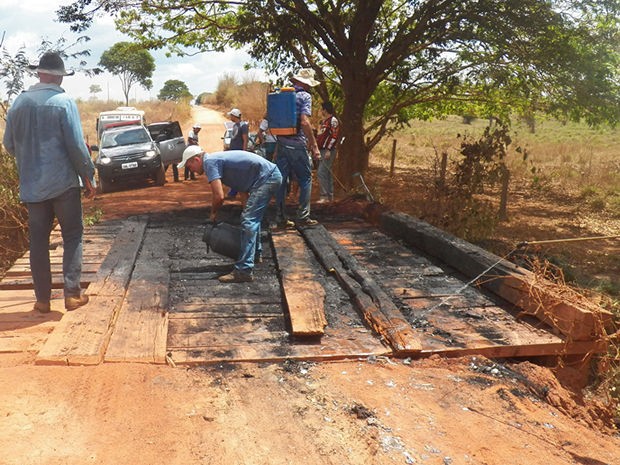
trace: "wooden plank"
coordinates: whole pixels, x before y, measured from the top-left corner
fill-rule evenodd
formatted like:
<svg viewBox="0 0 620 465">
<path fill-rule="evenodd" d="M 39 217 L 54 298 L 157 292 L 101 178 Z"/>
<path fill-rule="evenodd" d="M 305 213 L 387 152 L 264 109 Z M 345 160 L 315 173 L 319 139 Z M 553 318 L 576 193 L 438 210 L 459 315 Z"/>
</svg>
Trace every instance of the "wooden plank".
<svg viewBox="0 0 620 465">
<path fill-rule="evenodd" d="M 6 354 L 9 353 L 32 352 L 38 351 L 48 338 L 49 334 L 53 329 L 53 326 L 48 325 L 39 327 L 37 331 L 25 331 L 23 330 L 9 334 L 4 333 L 0 334 L 0 353 Z"/>
<path fill-rule="evenodd" d="M 183 350 L 173 349 L 169 350 L 171 360 L 176 364 L 190 365 L 210 363 L 233 362 L 281 362 L 285 360 L 305 360 L 318 361 L 363 358 L 371 356 L 386 356 L 391 354 L 391 350 L 382 345 L 367 329 L 350 330 L 352 329 L 337 330 L 327 327 L 320 341 L 306 338 L 292 341 L 276 341 L 270 344 L 245 343 L 212 348 L 208 347 Z"/>
<path fill-rule="evenodd" d="M 30 265 L 16 264 L 6 271 L 5 276 L 6 277 L 31 276 L 31 272 Z M 82 273 L 85 274 L 92 273 L 96 273 L 101 263 L 82 263 Z M 52 263 L 50 267 L 52 275 L 57 275 L 63 273 L 62 266 L 62 262 L 58 263 Z"/>
<path fill-rule="evenodd" d="M 389 343 L 396 353 L 402 353 L 415 354 L 421 350 L 421 345 L 416 339 L 411 327 L 393 302 L 365 271 L 360 269 L 355 260 L 347 251 L 330 236 L 323 226 L 303 229 L 302 233 L 321 262 L 326 270 L 333 272 L 355 303 L 369 325 Z"/>
<path fill-rule="evenodd" d="M 125 221 L 123 227 L 119 232 L 110 251 L 103 262 L 95 278 L 88 289 L 89 295 L 116 296 L 120 294 L 124 295 L 126 289 L 129 282 L 139 248 L 141 246 L 147 223 L 147 218 L 138 217 L 134 219 Z"/>
<path fill-rule="evenodd" d="M 143 218 L 125 221 L 124 226 L 117 236 L 114 245 L 97 273 L 97 279 L 88 290 L 91 302 L 75 311 L 66 313 L 37 356 L 35 363 L 41 365 L 55 364 L 88 365 L 101 363 L 108 344 L 115 317 L 121 306 L 136 258 L 142 242 L 147 221 Z"/>
<path fill-rule="evenodd" d="M 100 248 L 95 251 L 89 251 L 89 253 L 83 253 L 82 263 L 85 264 L 95 263 L 96 264 L 100 264 L 107 255 L 111 247 L 106 247 L 104 248 Z M 26 266 L 30 266 L 30 260 L 27 253 L 21 257 L 17 259 L 14 263 L 16 265 Z M 50 257 L 50 263 L 53 265 L 62 264 L 62 255 L 55 255 Z"/>
<path fill-rule="evenodd" d="M 487 345 L 480 345 L 472 347 L 443 347 L 439 348 L 423 349 L 420 355 L 425 356 L 438 355 L 453 357 L 459 357 L 471 355 L 478 355 L 490 358 L 519 358 L 541 356 L 560 356 L 605 353 L 607 350 L 607 346 L 604 341 L 575 341 L 571 342 L 559 341 L 561 342 L 539 344 L 498 346 L 493 344 Z"/>
<path fill-rule="evenodd" d="M 607 330 L 611 330 L 612 314 L 596 305 L 584 297 L 548 281 L 537 277 L 527 270 L 417 219 L 401 213 L 388 212 L 380 215 L 380 226 L 392 235 L 449 264 L 471 279 L 476 278 L 481 285 L 522 309 L 526 313 L 535 316 L 574 340 L 590 340 L 604 336 Z"/>
<path fill-rule="evenodd" d="M 281 312 L 280 315 L 263 316 L 259 317 L 254 316 L 218 317 L 190 319 L 170 319 L 169 324 L 170 335 L 177 334 L 194 334 L 208 332 L 216 333 L 222 335 L 234 333 L 237 334 L 256 332 L 266 333 L 272 331 L 284 331 L 286 327 L 285 316 Z"/>
<path fill-rule="evenodd" d="M 27 276 L 16 277 L 12 276 L 2 280 L 0 283 L 0 290 L 16 290 L 33 289 L 32 277 L 29 275 Z M 90 272 L 82 272 L 80 284 L 82 288 L 86 288 L 95 279 L 96 273 Z M 62 289 L 64 285 L 64 279 L 61 272 L 61 274 L 52 274 L 52 281 L 51 285 L 52 289 Z"/>
<path fill-rule="evenodd" d="M 237 303 L 222 305 L 214 304 L 211 299 L 207 302 L 199 304 L 187 304 L 180 302 L 170 307 L 168 315 L 169 320 L 176 319 L 201 319 L 217 317 L 227 318 L 246 317 L 255 317 L 282 316 L 281 302 L 265 304 L 264 303 L 254 304 L 237 304 Z"/>
<path fill-rule="evenodd" d="M 114 298 L 107 296 L 93 296 L 88 304 L 79 309 L 65 314 L 47 340 L 35 359 L 35 365 L 95 365 L 101 363 L 110 335 L 110 326 L 114 315 L 122 303 L 122 296 Z"/>
<path fill-rule="evenodd" d="M 288 339 L 283 315 L 263 318 L 213 318 L 196 320 L 176 319 L 169 322 L 170 333 L 168 337 L 168 348 L 210 347 L 219 346 L 236 345 L 246 342 L 260 343 L 263 339 L 272 342 L 276 340 Z"/>
<path fill-rule="evenodd" d="M 285 231 L 273 232 L 272 237 L 277 263 L 279 268 L 282 287 L 290 318 L 292 334 L 296 336 L 315 336 L 324 334 L 324 329 L 327 324 L 324 308 L 325 292 L 319 281 L 318 275 L 311 266 L 311 256 L 302 237 L 295 231 Z"/>
<path fill-rule="evenodd" d="M 137 259 L 125 300 L 121 308 L 104 358 L 106 362 L 120 362 L 165 363 L 168 326 L 167 312 L 169 297 L 169 284 L 170 278 L 169 267 L 170 261 L 168 257 L 171 241 L 168 231 L 158 230 L 147 230 L 144 239 L 143 246 Z"/>
</svg>

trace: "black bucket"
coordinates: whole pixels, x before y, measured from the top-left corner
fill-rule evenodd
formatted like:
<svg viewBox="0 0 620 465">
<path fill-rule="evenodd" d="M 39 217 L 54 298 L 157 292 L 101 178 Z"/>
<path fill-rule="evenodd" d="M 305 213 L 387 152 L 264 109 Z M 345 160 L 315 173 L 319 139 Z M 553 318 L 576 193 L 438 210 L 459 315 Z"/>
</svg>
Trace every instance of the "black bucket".
<svg viewBox="0 0 620 465">
<path fill-rule="evenodd" d="M 206 243 L 208 252 L 211 250 L 217 253 L 233 259 L 238 259 L 241 250 L 242 228 L 226 223 L 211 223 L 206 226 L 202 240 Z"/>
</svg>

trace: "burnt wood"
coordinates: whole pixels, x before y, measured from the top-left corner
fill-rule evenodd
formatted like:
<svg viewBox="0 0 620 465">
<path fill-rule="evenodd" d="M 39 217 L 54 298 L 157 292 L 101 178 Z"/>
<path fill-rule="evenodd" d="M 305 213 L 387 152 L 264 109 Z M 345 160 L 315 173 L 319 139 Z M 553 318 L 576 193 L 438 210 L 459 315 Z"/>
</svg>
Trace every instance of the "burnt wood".
<svg viewBox="0 0 620 465">
<path fill-rule="evenodd" d="M 411 327 L 393 302 L 377 284 L 367 272 L 359 267 L 356 260 L 345 248 L 338 244 L 323 226 L 319 225 L 315 227 L 302 229 L 302 234 L 326 270 L 334 274 L 343 287 L 356 304 L 358 309 L 372 328 L 387 341 L 394 351 L 400 354 L 414 354 L 422 350 L 419 341 L 415 338 Z"/>
<path fill-rule="evenodd" d="M 567 295 L 568 291 L 555 284 L 536 276 L 531 272 L 474 245 L 411 216 L 401 213 L 388 212 L 380 215 L 379 226 L 389 234 L 452 266 L 471 279 L 475 279 L 478 285 L 487 289 L 523 310 L 524 314 L 533 315 L 553 327 L 572 340 L 578 341 L 589 340 L 603 337 L 612 324 L 612 314 L 575 293 Z"/>
</svg>

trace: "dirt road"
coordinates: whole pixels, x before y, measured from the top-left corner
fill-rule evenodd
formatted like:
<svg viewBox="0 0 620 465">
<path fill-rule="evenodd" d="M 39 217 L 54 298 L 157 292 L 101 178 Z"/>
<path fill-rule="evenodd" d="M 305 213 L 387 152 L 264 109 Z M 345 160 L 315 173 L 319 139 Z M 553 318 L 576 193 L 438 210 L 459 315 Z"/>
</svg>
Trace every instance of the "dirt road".
<svg viewBox="0 0 620 465">
<path fill-rule="evenodd" d="M 31 354 L 3 354 L 0 359 L 0 465 L 79 465 L 90 464 L 175 465 L 386 464 L 589 465 L 618 464 L 620 439 L 613 429 L 609 409 L 561 386 L 552 370 L 529 363 L 501 364 L 480 358 L 403 360 L 372 358 L 342 362 L 222 365 L 186 368 L 140 364 L 107 364 L 89 367 L 34 366 Z M 157 211 L 203 208 L 208 199 L 208 184 L 202 179 L 154 187 L 131 189 L 99 196 L 85 208 L 102 210 L 104 220 Z M 202 124 L 201 144 L 208 152 L 220 148 L 224 116 L 198 108 L 194 118 Z M 567 385 L 572 370 L 568 367 L 560 372 Z"/>
</svg>

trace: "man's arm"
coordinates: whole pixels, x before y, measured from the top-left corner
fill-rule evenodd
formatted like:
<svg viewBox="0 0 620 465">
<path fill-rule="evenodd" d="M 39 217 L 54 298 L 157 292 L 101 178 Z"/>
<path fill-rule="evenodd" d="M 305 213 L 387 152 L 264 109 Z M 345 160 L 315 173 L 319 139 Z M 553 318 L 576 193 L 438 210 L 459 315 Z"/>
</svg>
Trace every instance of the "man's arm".
<svg viewBox="0 0 620 465">
<path fill-rule="evenodd" d="M 12 119 L 7 117 L 6 121 L 6 125 L 2 143 L 4 147 L 8 152 L 10 154 L 14 156 L 15 152 L 14 140 L 12 134 Z"/>
<path fill-rule="evenodd" d="M 248 143 L 248 138 L 249 128 L 247 124 L 245 124 L 244 126 L 243 124 L 242 134 L 241 134 L 243 142 L 243 147 L 241 148 L 245 151 L 247 151 Z"/>
<path fill-rule="evenodd" d="M 86 198 L 90 199 L 94 197 L 96 193 L 96 189 L 89 178 L 82 178 L 82 180 L 84 187 L 84 194 Z"/>
<path fill-rule="evenodd" d="M 314 134 L 311 122 L 309 116 L 305 114 L 301 114 L 301 127 L 308 141 L 308 147 L 311 152 L 314 159 L 318 159 L 320 157 L 320 153 Z"/>
<path fill-rule="evenodd" d="M 212 202 L 211 209 L 210 220 L 215 222 L 218 210 L 222 206 L 224 199 L 224 192 L 222 183 L 220 178 L 210 182 L 211 189 L 212 193 Z"/>
</svg>

